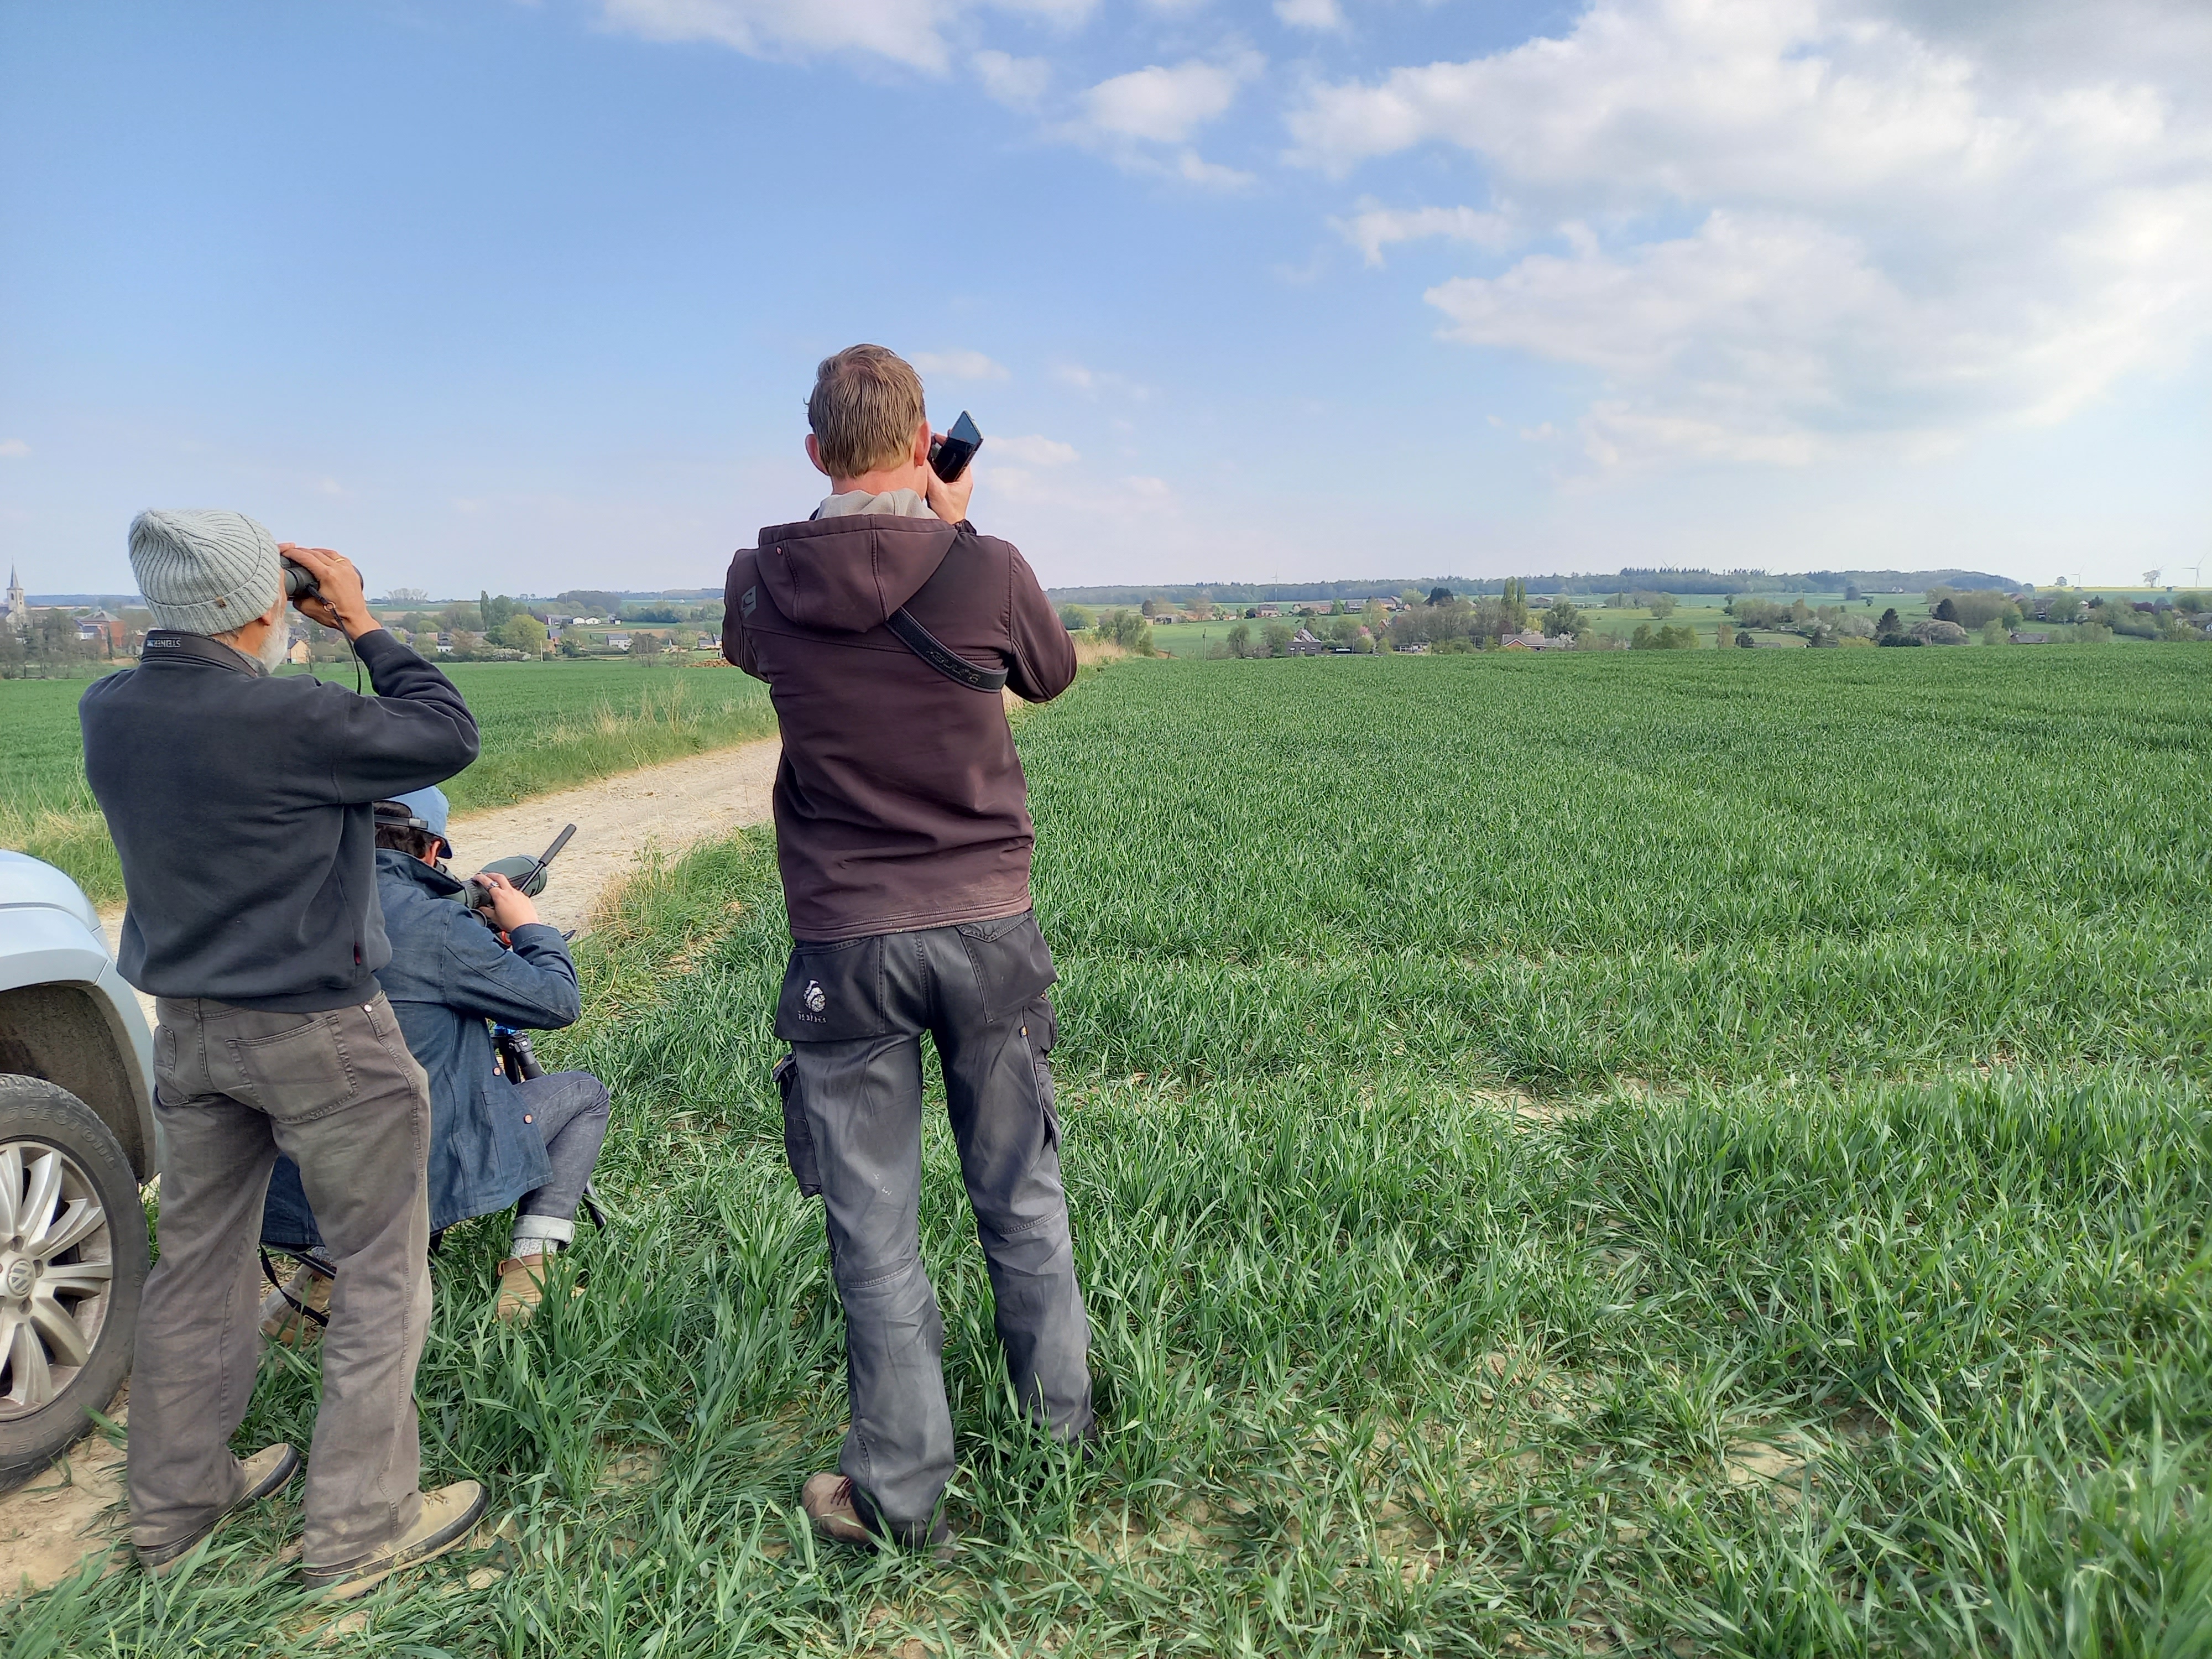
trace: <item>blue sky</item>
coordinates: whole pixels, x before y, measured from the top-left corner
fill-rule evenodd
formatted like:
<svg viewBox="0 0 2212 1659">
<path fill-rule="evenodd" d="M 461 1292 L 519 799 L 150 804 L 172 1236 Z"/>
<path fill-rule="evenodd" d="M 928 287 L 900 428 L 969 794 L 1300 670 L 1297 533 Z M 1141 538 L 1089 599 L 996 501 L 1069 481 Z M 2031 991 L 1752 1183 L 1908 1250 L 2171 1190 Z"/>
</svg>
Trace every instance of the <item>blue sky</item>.
<svg viewBox="0 0 2212 1659">
<path fill-rule="evenodd" d="M 1734 568 L 1970 565 L 2033 579 L 2189 581 L 2212 547 L 2212 9 L 2197 1 L 1604 0 L 1588 5 L 1438 0 L 365 0 L 353 4 L 85 4 L 0 8 L 0 552 L 37 592 L 127 587 L 124 526 L 143 505 L 230 505 L 356 557 L 376 590 L 709 586 L 758 526 L 804 514 L 819 492 L 799 449 L 812 363 L 857 339 L 891 344 L 922 367 L 939 424 L 965 406 L 987 432 L 975 512 L 1055 583 L 1504 574 L 1674 563 Z"/>
</svg>

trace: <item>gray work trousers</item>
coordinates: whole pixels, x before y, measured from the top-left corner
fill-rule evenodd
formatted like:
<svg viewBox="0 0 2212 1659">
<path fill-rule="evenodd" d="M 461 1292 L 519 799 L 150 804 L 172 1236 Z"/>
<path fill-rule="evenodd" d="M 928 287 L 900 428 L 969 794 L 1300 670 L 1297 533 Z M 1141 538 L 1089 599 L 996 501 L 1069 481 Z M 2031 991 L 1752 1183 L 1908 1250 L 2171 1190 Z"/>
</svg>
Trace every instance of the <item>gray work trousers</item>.
<svg viewBox="0 0 2212 1659">
<path fill-rule="evenodd" d="M 864 1521 L 905 1543 L 923 1542 L 943 1530 L 935 1513 L 954 1468 L 954 1437 L 942 1376 L 943 1323 L 933 1288 L 920 1257 L 918 1224 L 922 1095 L 920 1033 L 932 1034 L 945 1079 L 948 1112 L 995 1298 L 995 1324 L 1017 1401 L 1054 1434 L 1072 1440 L 1093 1428 L 1087 1317 L 1073 1268 L 1071 1229 L 1058 1154 L 1059 1128 L 1047 1057 L 1053 1038 L 1050 958 L 1032 917 L 1003 920 L 794 948 L 778 1010 L 777 1032 L 793 1041 L 796 1088 L 823 1189 L 834 1275 L 846 1315 L 850 1422 L 840 1460 Z"/>
<path fill-rule="evenodd" d="M 420 1443 L 413 1384 L 430 1316 L 426 1178 L 431 1117 L 427 1082 L 381 993 L 368 1004 L 310 1014 L 246 1010 L 209 1000 L 160 1000 L 155 1041 L 156 1108 L 163 1133 L 157 1261 L 144 1287 L 130 1405 L 128 1469 L 134 1543 L 155 1548 L 188 1536 L 224 1511 L 244 1490 L 243 1471 L 227 1445 L 247 1410 L 258 1361 L 258 1297 L 252 1271 L 268 1180 L 279 1151 L 295 1160 L 337 1273 L 321 1356 L 323 1390 L 305 1477 L 305 1563 L 340 1566 L 384 1550 L 413 1526 L 420 1513 Z"/>
</svg>

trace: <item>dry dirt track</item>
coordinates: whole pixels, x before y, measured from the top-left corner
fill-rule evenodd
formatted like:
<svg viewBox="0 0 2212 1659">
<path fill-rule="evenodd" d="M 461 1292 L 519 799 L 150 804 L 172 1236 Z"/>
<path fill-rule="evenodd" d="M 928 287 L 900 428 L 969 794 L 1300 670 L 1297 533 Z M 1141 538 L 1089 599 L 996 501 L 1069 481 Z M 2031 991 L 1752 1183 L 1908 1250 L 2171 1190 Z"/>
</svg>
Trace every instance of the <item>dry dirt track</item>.
<svg viewBox="0 0 2212 1659">
<path fill-rule="evenodd" d="M 649 846 L 672 854 L 707 839 L 767 819 L 781 744 L 767 740 L 612 776 L 518 805 L 456 817 L 450 826 L 455 873 L 468 873 L 495 858 L 543 852 L 564 824 L 575 823 L 579 830 L 552 867 L 549 886 L 538 906 L 542 919 L 563 929 L 586 930 L 599 900 L 632 869 L 638 854 Z M 112 950 L 124 907 L 115 904 L 100 912 Z"/>
<path fill-rule="evenodd" d="M 578 833 L 559 856 L 538 908 L 543 920 L 565 929 L 586 930 L 599 904 L 649 847 L 668 854 L 767 818 L 781 745 L 769 740 L 611 777 L 517 805 L 456 817 L 450 827 L 457 874 L 509 854 L 542 852 L 565 823 L 576 823 Z M 0 1601 L 24 1587 L 46 1588 L 70 1574 L 88 1552 L 105 1547 L 123 1528 L 121 1454 L 96 1433 L 76 1449 L 65 1474 L 57 1467 L 0 1500 Z M 112 950 L 123 909 L 117 905 L 101 912 Z"/>
<path fill-rule="evenodd" d="M 631 870 L 638 854 L 650 846 L 669 854 L 767 818 L 781 744 L 772 739 L 612 777 L 514 805 L 457 817 L 450 827 L 456 874 L 508 854 L 541 853 L 565 823 L 575 823 L 579 830 L 552 866 L 548 890 L 538 904 L 543 920 L 564 929 L 586 929 L 600 899 Z"/>
</svg>

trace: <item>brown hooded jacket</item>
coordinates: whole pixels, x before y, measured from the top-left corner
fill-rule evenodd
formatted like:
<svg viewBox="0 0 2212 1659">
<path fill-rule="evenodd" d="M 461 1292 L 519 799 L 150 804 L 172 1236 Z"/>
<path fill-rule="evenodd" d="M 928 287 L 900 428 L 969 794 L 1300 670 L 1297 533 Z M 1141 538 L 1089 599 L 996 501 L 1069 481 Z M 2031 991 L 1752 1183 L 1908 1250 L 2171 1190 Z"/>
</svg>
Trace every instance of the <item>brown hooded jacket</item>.
<svg viewBox="0 0 2212 1659">
<path fill-rule="evenodd" d="M 769 684 L 784 747 L 773 796 L 780 866 L 793 938 L 829 941 L 1015 915 L 1029 908 L 1032 830 L 1024 778 L 1000 696 L 954 683 L 915 656 L 884 624 L 902 605 L 946 647 L 981 668 L 1006 670 L 1009 687 L 1029 702 L 1046 702 L 1070 684 L 1077 669 L 1073 645 L 1029 566 L 1012 544 L 939 520 L 869 513 L 770 526 L 732 562 L 726 593 L 723 651 L 728 660 Z"/>
</svg>

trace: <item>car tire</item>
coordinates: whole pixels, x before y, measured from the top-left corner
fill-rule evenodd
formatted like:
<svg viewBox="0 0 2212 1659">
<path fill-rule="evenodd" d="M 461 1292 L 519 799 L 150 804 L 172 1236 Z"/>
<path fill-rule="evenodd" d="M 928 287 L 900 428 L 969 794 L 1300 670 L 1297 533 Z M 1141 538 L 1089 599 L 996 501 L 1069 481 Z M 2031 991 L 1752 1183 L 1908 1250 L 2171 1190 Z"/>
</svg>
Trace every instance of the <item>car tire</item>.
<svg viewBox="0 0 2212 1659">
<path fill-rule="evenodd" d="M 12 1490 L 38 1474 L 94 1426 L 89 1411 L 106 1409 L 130 1370 L 149 1255 L 145 1211 L 131 1165 L 113 1133 L 80 1098 L 43 1079 L 0 1074 L 0 1492 Z"/>
</svg>

